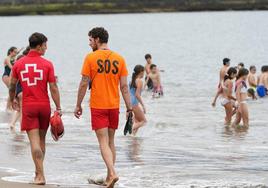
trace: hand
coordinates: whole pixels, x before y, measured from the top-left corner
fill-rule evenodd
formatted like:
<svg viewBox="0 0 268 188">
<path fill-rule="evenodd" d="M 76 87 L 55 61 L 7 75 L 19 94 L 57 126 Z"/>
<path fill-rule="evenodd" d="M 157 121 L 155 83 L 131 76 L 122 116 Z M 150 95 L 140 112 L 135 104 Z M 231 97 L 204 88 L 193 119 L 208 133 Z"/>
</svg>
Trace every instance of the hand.
<svg viewBox="0 0 268 188">
<path fill-rule="evenodd" d="M 11 102 L 12 108 L 12 109 L 16 111 L 20 111 L 20 106 L 17 100 L 15 99 Z"/>
<path fill-rule="evenodd" d="M 56 111 L 60 114 L 58 115 L 62 116 L 62 112 L 61 108 L 57 108 Z"/>
<path fill-rule="evenodd" d="M 131 110 L 127 110 L 126 115 L 126 119 L 127 121 L 131 113 L 132 115 L 133 111 Z"/>
<path fill-rule="evenodd" d="M 146 109 L 144 105 L 142 105 L 143 111 L 145 115 L 146 113 Z"/>
<path fill-rule="evenodd" d="M 83 110 L 81 106 L 80 104 L 80 106 L 76 106 L 74 113 L 74 116 L 78 119 L 79 119 L 83 112 Z"/>
<path fill-rule="evenodd" d="M 216 105 L 216 103 L 214 101 L 211 105 L 213 106 L 211 107 L 215 107 Z"/>
</svg>

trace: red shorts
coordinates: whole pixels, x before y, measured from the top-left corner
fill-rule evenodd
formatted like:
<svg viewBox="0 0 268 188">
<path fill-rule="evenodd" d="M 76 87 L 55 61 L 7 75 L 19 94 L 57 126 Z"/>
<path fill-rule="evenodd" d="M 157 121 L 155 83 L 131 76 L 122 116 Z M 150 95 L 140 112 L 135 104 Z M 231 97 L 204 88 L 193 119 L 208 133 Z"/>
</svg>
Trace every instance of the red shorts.
<svg viewBox="0 0 268 188">
<path fill-rule="evenodd" d="M 24 104 L 22 110 L 22 119 L 21 130 L 24 131 L 28 131 L 34 129 L 38 129 L 47 130 L 49 126 L 50 119 L 51 113 L 51 109 L 49 104 Z"/>
<path fill-rule="evenodd" d="M 119 109 L 97 109 L 91 108 L 91 116 L 92 130 L 96 130 L 104 128 L 117 129 L 118 129 L 119 119 Z"/>
</svg>

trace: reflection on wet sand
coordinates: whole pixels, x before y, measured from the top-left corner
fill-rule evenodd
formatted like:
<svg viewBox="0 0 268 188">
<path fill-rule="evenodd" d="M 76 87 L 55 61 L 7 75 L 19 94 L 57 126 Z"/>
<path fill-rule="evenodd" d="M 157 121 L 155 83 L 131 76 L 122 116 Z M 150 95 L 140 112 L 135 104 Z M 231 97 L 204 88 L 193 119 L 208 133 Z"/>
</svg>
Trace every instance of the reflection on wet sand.
<svg viewBox="0 0 268 188">
<path fill-rule="evenodd" d="M 128 152 L 130 160 L 136 162 L 138 166 L 139 165 L 144 165 L 144 163 L 140 156 L 141 156 L 141 152 L 143 151 L 141 151 L 143 140 L 143 138 L 135 137 L 131 137 L 130 139 L 130 143 L 128 149 L 129 147 L 129 152 Z"/>
</svg>

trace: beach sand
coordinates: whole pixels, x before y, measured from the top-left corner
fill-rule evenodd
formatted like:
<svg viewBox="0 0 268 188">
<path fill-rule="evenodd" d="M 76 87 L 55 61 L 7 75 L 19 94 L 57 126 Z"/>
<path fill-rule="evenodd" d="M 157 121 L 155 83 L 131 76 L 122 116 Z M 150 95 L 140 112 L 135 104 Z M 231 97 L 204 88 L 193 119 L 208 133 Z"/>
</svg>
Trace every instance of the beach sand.
<svg viewBox="0 0 268 188">
<path fill-rule="evenodd" d="M 6 173 L 0 172 L 0 188 L 35 188 L 39 187 L 40 188 L 40 187 L 45 188 L 51 188 L 55 187 L 54 188 L 58 186 L 50 186 L 48 185 L 44 186 L 30 185 L 32 184 L 20 183 L 12 182 L 4 181 L 1 179 L 2 177 L 11 175 L 10 173 Z"/>
</svg>

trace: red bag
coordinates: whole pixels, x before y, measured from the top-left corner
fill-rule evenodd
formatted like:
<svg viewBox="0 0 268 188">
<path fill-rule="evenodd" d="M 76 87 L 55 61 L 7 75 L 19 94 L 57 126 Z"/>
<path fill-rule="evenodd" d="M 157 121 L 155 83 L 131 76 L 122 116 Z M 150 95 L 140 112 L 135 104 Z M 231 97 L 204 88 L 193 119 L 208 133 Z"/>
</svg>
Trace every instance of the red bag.
<svg viewBox="0 0 268 188">
<path fill-rule="evenodd" d="M 53 116 L 50 119 L 51 129 L 50 127 L 52 138 L 55 140 L 53 141 L 58 141 L 60 137 L 61 138 L 64 134 L 64 128 L 62 120 L 60 115 L 59 112 L 55 111 Z"/>
</svg>

